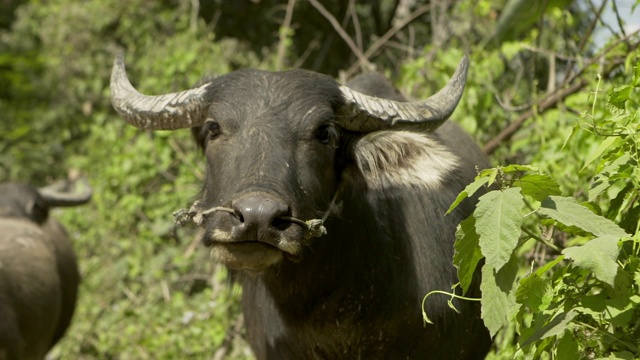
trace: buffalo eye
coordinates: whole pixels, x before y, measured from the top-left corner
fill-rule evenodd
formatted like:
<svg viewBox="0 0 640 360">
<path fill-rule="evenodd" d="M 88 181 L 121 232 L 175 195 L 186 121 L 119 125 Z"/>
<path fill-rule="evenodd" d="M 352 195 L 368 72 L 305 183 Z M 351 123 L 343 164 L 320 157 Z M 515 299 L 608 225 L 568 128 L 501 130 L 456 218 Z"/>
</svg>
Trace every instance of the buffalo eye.
<svg viewBox="0 0 640 360">
<path fill-rule="evenodd" d="M 221 134 L 221 128 L 219 123 L 214 121 L 210 121 L 206 123 L 205 124 L 205 128 L 206 140 L 209 141 L 213 140 Z"/>
<path fill-rule="evenodd" d="M 337 132 L 334 126 L 330 125 L 326 124 L 328 125 L 323 125 L 318 128 L 315 133 L 315 139 L 321 143 L 323 144 L 327 144 L 331 143 L 332 139 L 333 139 L 337 137 Z"/>
</svg>

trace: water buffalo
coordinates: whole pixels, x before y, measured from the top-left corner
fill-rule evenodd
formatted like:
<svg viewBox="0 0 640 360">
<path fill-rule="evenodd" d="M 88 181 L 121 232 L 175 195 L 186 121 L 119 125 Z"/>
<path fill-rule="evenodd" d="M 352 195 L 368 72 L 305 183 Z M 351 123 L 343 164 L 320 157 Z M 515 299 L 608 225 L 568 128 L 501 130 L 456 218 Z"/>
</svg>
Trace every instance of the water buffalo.
<svg viewBox="0 0 640 360">
<path fill-rule="evenodd" d="M 472 139 L 454 124 L 446 121 L 456 107 L 466 83 L 468 60 L 465 56 L 446 87 L 424 101 L 408 102 L 380 75 L 364 75 L 343 87 L 327 76 L 304 70 L 277 72 L 238 70 L 181 92 L 152 96 L 140 94 L 128 80 L 122 54 L 117 54 L 111 77 L 111 101 L 119 115 L 134 127 L 156 130 L 190 128 L 206 159 L 207 169 L 203 189 L 187 214 L 203 229 L 202 242 L 210 247 L 213 259 L 226 265 L 243 287 L 242 299 L 248 339 L 258 359 L 476 359 L 484 357 L 490 346 L 490 338 L 482 323 L 477 302 L 456 302 L 460 315 L 447 306 L 447 297 L 430 298 L 425 309 L 436 325 L 423 325 L 420 306 L 423 295 L 434 289 L 447 290 L 458 281 L 452 260 L 455 225 L 471 213 L 475 200 L 469 200 L 450 215 L 443 215 L 460 191 L 475 177 L 477 167 L 488 167 L 487 160 Z M 470 296 L 478 296 L 477 283 Z"/>
<path fill-rule="evenodd" d="M 61 224 L 48 214 L 51 207 L 66 206 L 76 206 L 86 203 L 91 198 L 91 190 L 85 182 L 82 191 L 69 192 L 65 188 L 68 182 L 61 182 L 48 187 L 37 188 L 27 185 L 11 183 L 0 184 L 0 360 L 42 360 L 50 350 L 64 334 L 70 323 L 75 307 L 79 276 L 75 255 L 67 234 Z"/>
</svg>

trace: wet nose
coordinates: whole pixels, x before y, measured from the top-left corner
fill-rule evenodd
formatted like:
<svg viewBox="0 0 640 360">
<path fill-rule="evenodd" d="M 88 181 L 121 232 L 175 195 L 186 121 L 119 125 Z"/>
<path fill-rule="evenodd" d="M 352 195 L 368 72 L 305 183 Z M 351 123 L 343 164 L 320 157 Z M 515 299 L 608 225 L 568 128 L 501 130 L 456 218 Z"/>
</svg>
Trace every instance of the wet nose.
<svg viewBox="0 0 640 360">
<path fill-rule="evenodd" d="M 287 205 L 280 201 L 263 195 L 253 195 L 233 201 L 232 206 L 240 222 L 236 227 L 238 231 L 244 233 L 245 237 L 259 240 L 269 233 L 286 229 L 291 223 L 280 218 L 289 214 L 289 209 Z"/>
</svg>

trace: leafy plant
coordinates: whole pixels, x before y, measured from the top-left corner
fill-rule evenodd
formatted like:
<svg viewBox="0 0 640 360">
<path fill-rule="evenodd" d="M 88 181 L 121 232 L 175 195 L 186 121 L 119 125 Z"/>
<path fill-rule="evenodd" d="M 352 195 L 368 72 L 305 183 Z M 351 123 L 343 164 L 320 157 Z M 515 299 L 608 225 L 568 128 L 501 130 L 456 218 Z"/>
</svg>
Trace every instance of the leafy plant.
<svg viewBox="0 0 640 360">
<path fill-rule="evenodd" d="M 571 134 L 584 132 L 601 142 L 584 161 L 582 169 L 597 161 L 596 170 L 586 202 L 572 196 L 563 196 L 557 180 L 532 165 L 510 165 L 482 171 L 460 195 L 449 211 L 484 186 L 498 185 L 499 189 L 490 191 L 480 197 L 475 213 L 459 226 L 454 259 L 463 293 L 468 289 L 473 273 L 482 259 L 482 317 L 492 336 L 514 324 L 518 346 L 513 356 L 539 358 L 544 354 L 550 358 L 571 359 L 604 357 L 633 358 L 640 352 L 640 250 L 640 171 L 637 166 L 640 159 L 640 106 L 638 92 L 640 85 L 640 62 L 637 62 L 625 84 L 608 91 L 606 102 L 598 101 L 600 81 L 598 81 L 591 111 L 584 113 Z M 531 255 L 531 242 L 542 244 L 551 253 L 537 261 L 526 260 L 526 255 Z M 517 265 L 525 260 L 531 264 L 526 272 L 519 271 Z"/>
</svg>

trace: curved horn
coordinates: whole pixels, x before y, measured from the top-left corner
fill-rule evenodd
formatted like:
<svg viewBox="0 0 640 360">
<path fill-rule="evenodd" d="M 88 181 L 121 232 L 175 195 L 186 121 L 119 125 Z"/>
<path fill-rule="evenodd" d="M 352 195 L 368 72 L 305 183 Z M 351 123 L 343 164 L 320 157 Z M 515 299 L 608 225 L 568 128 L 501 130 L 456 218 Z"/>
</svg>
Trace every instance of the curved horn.
<svg viewBox="0 0 640 360">
<path fill-rule="evenodd" d="M 398 126 L 415 125 L 427 131 L 433 131 L 447 120 L 455 109 L 462 95 L 465 86 L 469 62 L 468 58 L 465 54 L 447 85 L 438 92 L 425 100 L 414 102 L 400 102 L 366 95 L 344 86 L 340 87 L 350 114 L 339 121 L 340 125 L 349 131 L 368 132 Z"/>
<path fill-rule="evenodd" d="M 120 50 L 115 58 L 110 81 L 111 101 L 115 109 L 125 121 L 134 126 L 139 128 L 153 130 L 170 130 L 200 126 L 204 123 L 207 107 L 207 93 L 208 83 L 197 88 L 175 93 L 156 96 L 149 96 L 139 93 L 131 84 L 126 73 L 123 54 Z"/>
<path fill-rule="evenodd" d="M 45 187 L 38 188 L 37 190 L 42 199 L 51 207 L 67 207 L 78 206 L 86 203 L 92 198 L 92 190 L 86 178 L 80 178 L 79 180 L 73 181 L 64 180 Z"/>
</svg>

